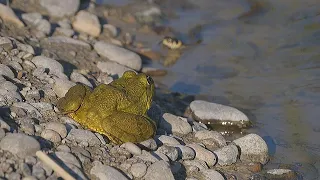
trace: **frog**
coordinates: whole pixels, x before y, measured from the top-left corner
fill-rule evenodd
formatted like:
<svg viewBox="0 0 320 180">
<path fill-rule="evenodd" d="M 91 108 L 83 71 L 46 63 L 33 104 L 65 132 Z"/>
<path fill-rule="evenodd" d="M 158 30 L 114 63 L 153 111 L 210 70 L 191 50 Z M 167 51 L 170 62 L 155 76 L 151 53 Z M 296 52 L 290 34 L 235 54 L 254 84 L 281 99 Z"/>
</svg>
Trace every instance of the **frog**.
<svg viewBox="0 0 320 180">
<path fill-rule="evenodd" d="M 143 141 L 153 137 L 156 131 L 156 123 L 147 115 L 147 111 L 150 109 L 155 93 L 155 85 L 153 79 L 149 76 L 143 73 L 137 73 L 134 71 L 130 70 L 123 73 L 122 77 L 115 80 L 108 84 L 100 84 L 92 90 L 88 85 L 78 84 L 70 88 L 63 98 L 58 100 L 57 107 L 61 113 L 70 117 L 84 127 L 101 134 L 107 136 L 110 141 L 116 144 L 121 144 L 127 142 L 131 142 L 135 143 Z"/>
</svg>

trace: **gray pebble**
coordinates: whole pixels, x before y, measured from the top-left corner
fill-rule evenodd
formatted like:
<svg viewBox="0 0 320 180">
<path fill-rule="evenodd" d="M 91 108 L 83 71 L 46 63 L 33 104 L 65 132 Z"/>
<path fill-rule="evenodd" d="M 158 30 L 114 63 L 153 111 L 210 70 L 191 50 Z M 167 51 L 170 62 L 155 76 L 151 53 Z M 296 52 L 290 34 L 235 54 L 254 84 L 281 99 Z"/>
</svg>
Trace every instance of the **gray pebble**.
<svg viewBox="0 0 320 180">
<path fill-rule="evenodd" d="M 65 125 L 57 122 L 50 122 L 45 125 L 45 129 L 52 130 L 58 133 L 61 137 L 61 138 L 65 138 L 67 135 L 67 130 Z"/>
<path fill-rule="evenodd" d="M 191 132 L 192 132 L 192 128 L 190 124 L 188 123 L 186 118 L 181 117 L 177 116 L 174 115 L 169 113 L 165 113 L 164 115 L 163 113 L 163 117 L 160 122 L 159 127 L 165 130 L 169 133 L 176 133 L 183 134 L 187 134 Z"/>
<path fill-rule="evenodd" d="M 37 159 L 33 156 L 27 156 L 27 158 L 26 156 L 24 160 L 25 162 L 26 163 L 33 166 L 34 165 L 37 163 Z"/>
<path fill-rule="evenodd" d="M 268 152 L 268 147 L 266 143 L 259 135 L 255 134 L 249 134 L 245 136 L 240 138 L 233 141 L 240 149 L 240 160 L 241 160 L 245 162 L 259 162 L 263 164 L 267 163 L 268 159 L 269 159 Z"/>
<path fill-rule="evenodd" d="M 56 158 L 57 158 L 64 162 L 65 163 L 73 164 L 74 165 L 80 168 L 81 168 L 81 164 L 77 158 L 72 154 L 67 152 L 58 151 L 54 153 L 55 157 Z"/>
<path fill-rule="evenodd" d="M 128 178 L 121 173 L 123 172 L 120 172 L 116 169 L 110 166 L 104 165 L 101 164 L 103 163 L 97 164 L 99 163 L 95 163 L 95 164 L 90 171 L 90 174 L 94 176 L 95 176 L 101 180 L 103 179 L 108 180 L 128 180 Z"/>
<path fill-rule="evenodd" d="M 75 33 L 75 31 L 74 30 L 65 28 L 58 27 L 55 29 L 55 33 L 56 35 L 60 35 L 68 37 L 72 37 Z"/>
<path fill-rule="evenodd" d="M 48 12 L 50 16 L 61 18 L 65 16 L 69 16 L 74 14 L 78 9 L 80 5 L 80 0 L 40 0 L 40 5 Z"/>
<path fill-rule="evenodd" d="M 225 180 L 224 176 L 220 173 L 217 171 L 213 169 L 206 169 L 201 171 L 200 170 L 200 175 L 199 175 L 201 179 L 206 180 Z"/>
<path fill-rule="evenodd" d="M 136 157 L 142 160 L 147 162 L 151 162 L 153 163 L 160 160 L 161 159 L 163 159 L 153 152 L 152 155 L 150 152 L 143 150 L 142 149 L 142 154 L 137 156 Z"/>
<path fill-rule="evenodd" d="M 15 69 L 16 73 L 18 71 L 22 71 L 23 69 L 19 62 L 14 61 L 10 61 L 8 65 Z"/>
<path fill-rule="evenodd" d="M 38 67 L 46 68 L 49 69 L 49 73 L 58 76 L 56 77 L 61 77 L 66 76 L 63 74 L 64 70 L 63 66 L 57 61 L 53 59 L 43 56 L 35 56 L 34 58 L 33 56 L 32 62 Z"/>
<path fill-rule="evenodd" d="M 145 175 L 147 170 L 147 166 L 143 163 L 134 163 L 136 164 L 132 164 L 130 171 L 135 178 L 141 178 Z"/>
<path fill-rule="evenodd" d="M 201 131 L 204 130 L 208 130 L 208 128 L 205 124 L 193 121 L 192 123 L 193 125 L 192 126 L 193 132 Z"/>
<path fill-rule="evenodd" d="M 54 78 L 55 82 L 53 86 L 53 89 L 57 96 L 61 98 L 65 96 L 65 95 L 71 87 L 75 86 L 77 84 L 73 82 L 66 79 Z"/>
<path fill-rule="evenodd" d="M 142 66 L 142 61 L 139 55 L 133 52 L 118 46 L 114 45 L 113 44 L 101 41 L 99 41 L 94 44 L 94 48 L 98 54 L 109 59 L 110 60 L 118 63 L 133 69 L 136 70 L 140 70 Z"/>
<path fill-rule="evenodd" d="M 125 71 L 131 70 L 133 70 L 129 68 L 125 66 L 124 66 L 112 61 L 98 61 L 97 64 L 97 68 L 100 69 L 101 72 L 107 73 L 111 75 L 119 75 L 117 76 L 121 77 Z"/>
<path fill-rule="evenodd" d="M 19 167 L 21 172 L 22 172 L 23 176 L 31 176 L 32 172 L 31 174 L 31 170 L 29 166 L 27 165 L 29 164 L 24 163 L 20 163 Z"/>
<path fill-rule="evenodd" d="M 178 159 L 178 151 L 175 147 L 163 145 L 164 146 L 160 146 L 157 150 L 156 152 L 162 153 L 166 155 L 166 156 L 170 158 L 171 161 L 174 161 Z"/>
<path fill-rule="evenodd" d="M 37 118 L 42 118 L 42 114 L 34 107 L 28 103 L 22 102 L 17 102 L 15 103 L 11 106 L 18 108 L 24 109 L 25 110 L 33 116 Z"/>
<path fill-rule="evenodd" d="M 54 143 L 61 142 L 62 138 L 61 140 L 60 134 L 55 131 L 50 129 L 46 129 L 42 131 L 41 136 L 41 137 Z"/>
<path fill-rule="evenodd" d="M 21 179 L 23 180 L 37 180 L 37 178 L 33 176 L 26 176 Z"/>
<path fill-rule="evenodd" d="M 111 38 L 112 37 L 116 37 L 118 35 L 118 31 L 116 27 L 114 25 L 110 24 L 104 24 L 103 26 L 103 30 L 106 31 L 107 31 Z"/>
<path fill-rule="evenodd" d="M 188 144 L 187 146 L 191 148 L 195 151 L 196 154 L 195 159 L 201 160 L 205 161 L 208 165 L 209 166 L 213 166 L 215 165 L 217 160 L 216 161 L 216 157 L 214 153 L 204 148 L 197 144 Z"/>
<path fill-rule="evenodd" d="M 249 119 L 248 118 L 244 113 L 233 107 L 223 105 L 215 103 L 211 103 L 206 101 L 198 100 L 194 100 L 196 101 L 191 102 L 190 107 L 191 110 L 193 115 L 196 120 L 201 121 L 208 123 L 218 123 L 224 125 L 233 125 L 244 126 L 249 123 Z"/>
<path fill-rule="evenodd" d="M 138 147 L 138 146 L 131 142 L 127 142 L 123 144 L 119 147 L 121 147 L 124 148 L 132 154 L 135 155 L 140 155 L 142 152 L 141 148 Z"/>
<path fill-rule="evenodd" d="M 42 15 L 40 13 L 36 12 L 32 13 L 23 13 L 21 16 L 24 22 L 29 26 L 36 26 L 42 19 Z"/>
<path fill-rule="evenodd" d="M 74 46 L 88 50 L 91 50 L 91 45 L 83 41 L 68 37 L 62 36 L 50 36 L 52 37 L 47 37 L 49 38 L 45 41 L 44 42 L 51 44 L 58 44 L 56 45 L 62 44 L 71 46 L 75 47 Z"/>
<path fill-rule="evenodd" d="M 35 53 L 34 50 L 32 46 L 28 44 L 24 44 L 17 41 L 16 42 L 17 48 L 18 50 L 26 52 L 32 55 L 36 54 Z"/>
<path fill-rule="evenodd" d="M 180 142 L 176 139 L 174 137 L 163 135 L 159 135 L 161 136 L 156 136 L 155 139 L 158 145 L 164 145 L 162 144 L 169 145 L 180 145 Z"/>
<path fill-rule="evenodd" d="M 71 129 L 69 133 L 66 138 L 69 140 L 74 141 L 76 141 L 78 143 L 84 142 L 88 142 L 89 144 L 89 146 L 97 146 L 101 144 L 100 140 L 90 131 L 89 130 L 75 129 Z"/>
<path fill-rule="evenodd" d="M 145 148 L 151 150 L 156 150 L 157 148 L 157 144 L 155 140 L 153 139 L 149 139 L 147 140 L 146 140 L 137 144 L 139 147 Z"/>
<path fill-rule="evenodd" d="M 179 158 L 183 160 L 187 160 L 194 159 L 195 157 L 195 152 L 192 148 L 182 145 L 174 145 L 174 147 L 178 150 L 179 156 Z"/>
<path fill-rule="evenodd" d="M 96 37 L 100 35 L 101 29 L 101 25 L 97 16 L 96 15 L 84 10 L 80 10 L 75 17 L 73 22 L 72 23 L 73 29 L 79 32 L 85 33 L 91 36 Z"/>
<path fill-rule="evenodd" d="M 14 74 L 11 69 L 7 66 L 3 64 L 0 64 L 0 75 L 5 76 L 11 79 L 14 79 L 15 75 L 14 77 Z"/>
<path fill-rule="evenodd" d="M 9 151 L 10 152 L 22 158 L 23 158 L 30 155 L 35 155 L 36 151 L 40 150 L 40 146 L 39 142 L 32 137 L 28 136 L 24 134 L 18 133 L 12 133 L 14 134 L 9 134 L 4 137 L 1 141 L 0 144 L 0 148 L 3 150 Z"/>
<path fill-rule="evenodd" d="M 45 177 L 45 171 L 42 167 L 37 164 L 33 166 L 32 169 L 32 176 L 33 176 L 39 179 L 45 179 L 46 175 Z"/>
<path fill-rule="evenodd" d="M 10 39 L 6 37 L 0 37 L 0 48 L 1 46 L 4 50 L 9 51 L 12 49 L 13 49 L 13 45 Z"/>
<path fill-rule="evenodd" d="M 166 162 L 161 160 L 154 163 L 148 167 L 146 175 L 144 177 L 145 180 L 153 180 L 157 179 L 158 180 L 174 180 L 174 177 L 169 166 Z"/>
<path fill-rule="evenodd" d="M 59 145 L 57 148 L 58 151 L 69 152 L 71 152 L 70 146 L 69 148 L 67 145 Z"/>
<path fill-rule="evenodd" d="M 20 180 L 21 179 L 21 175 L 19 173 L 15 172 L 11 172 L 7 177 L 8 179 L 13 180 Z"/>
<path fill-rule="evenodd" d="M 185 160 L 187 161 L 183 161 L 183 164 L 186 166 L 192 166 L 196 167 L 200 170 L 204 170 L 209 168 L 208 167 L 205 161 L 199 160 Z"/>
<path fill-rule="evenodd" d="M 71 81 L 76 82 L 78 82 L 88 86 L 92 88 L 93 87 L 91 83 L 90 83 L 86 77 L 81 74 L 77 72 L 73 71 L 70 76 Z"/>
<path fill-rule="evenodd" d="M 235 145 L 232 144 L 225 146 L 213 152 L 217 155 L 218 163 L 219 165 L 223 166 L 228 165 L 232 165 L 230 164 L 236 163 L 237 159 L 239 152 L 238 154 L 238 149 Z"/>
</svg>

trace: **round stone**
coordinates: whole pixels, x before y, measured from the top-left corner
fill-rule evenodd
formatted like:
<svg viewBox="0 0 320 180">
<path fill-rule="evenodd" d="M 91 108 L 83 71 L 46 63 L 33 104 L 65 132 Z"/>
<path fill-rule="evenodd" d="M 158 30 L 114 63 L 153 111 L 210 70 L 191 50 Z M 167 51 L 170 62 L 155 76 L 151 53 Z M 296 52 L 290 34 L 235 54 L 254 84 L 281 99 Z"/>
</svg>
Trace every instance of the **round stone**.
<svg viewBox="0 0 320 180">
<path fill-rule="evenodd" d="M 147 166 L 143 163 L 134 163 L 136 164 L 132 164 L 130 171 L 134 177 L 138 178 L 142 178 L 146 173 L 147 169 Z"/>
</svg>

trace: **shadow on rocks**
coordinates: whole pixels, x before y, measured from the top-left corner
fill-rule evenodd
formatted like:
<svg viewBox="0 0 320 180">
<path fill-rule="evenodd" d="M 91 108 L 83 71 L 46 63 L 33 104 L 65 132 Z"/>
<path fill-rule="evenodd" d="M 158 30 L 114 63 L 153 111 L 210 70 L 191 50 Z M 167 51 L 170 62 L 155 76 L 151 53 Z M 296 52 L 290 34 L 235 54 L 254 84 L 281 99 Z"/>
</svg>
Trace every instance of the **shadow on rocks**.
<svg viewBox="0 0 320 180">
<path fill-rule="evenodd" d="M 19 125 L 11 118 L 11 111 L 9 107 L 0 107 L 0 119 L 2 120 L 10 126 L 10 132 L 14 132 L 13 131 L 18 129 Z"/>
</svg>

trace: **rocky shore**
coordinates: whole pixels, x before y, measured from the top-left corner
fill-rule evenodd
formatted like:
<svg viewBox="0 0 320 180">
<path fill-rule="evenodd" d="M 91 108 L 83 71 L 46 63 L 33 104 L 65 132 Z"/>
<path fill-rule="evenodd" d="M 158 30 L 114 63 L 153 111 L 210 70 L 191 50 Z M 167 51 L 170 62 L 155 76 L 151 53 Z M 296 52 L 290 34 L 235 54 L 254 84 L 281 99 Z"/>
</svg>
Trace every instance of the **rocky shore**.
<svg viewBox="0 0 320 180">
<path fill-rule="evenodd" d="M 256 134 L 245 134 L 231 141 L 226 139 L 223 134 L 207 127 L 206 124 L 244 128 L 250 125 L 249 118 L 242 112 L 235 108 L 205 101 L 195 100 L 187 103 L 173 93 L 157 88 L 155 101 L 148 113 L 151 118 L 156 121 L 158 127 L 156 137 L 140 143 L 126 143 L 119 146 L 110 143 L 108 139 L 99 134 L 83 128 L 69 117 L 62 115 L 56 107 L 57 100 L 65 95 L 68 90 L 78 82 L 94 88 L 101 83 L 108 83 L 121 76 L 127 70 L 134 70 L 152 75 L 164 75 L 165 71 L 148 67 L 144 59 L 156 60 L 161 56 L 149 49 L 149 44 L 138 38 L 141 34 L 153 40 L 160 40 L 162 35 L 171 33 L 166 28 L 154 26 L 163 14 L 161 10 L 155 3 L 137 3 L 124 7 L 96 6 L 92 3 L 81 4 L 80 0 L 42 0 L 38 1 L 26 0 L 21 1 L 13 0 L 10 5 L 0 4 L 0 179 L 27 180 L 57 179 L 61 176 L 36 156 L 36 152 L 41 150 L 47 154 L 76 179 L 113 179 L 117 180 L 126 179 L 166 180 L 175 179 L 201 180 L 270 179 L 299 179 L 298 174 L 290 169 L 262 169 L 269 162 L 268 147 L 263 138 Z"/>
</svg>

